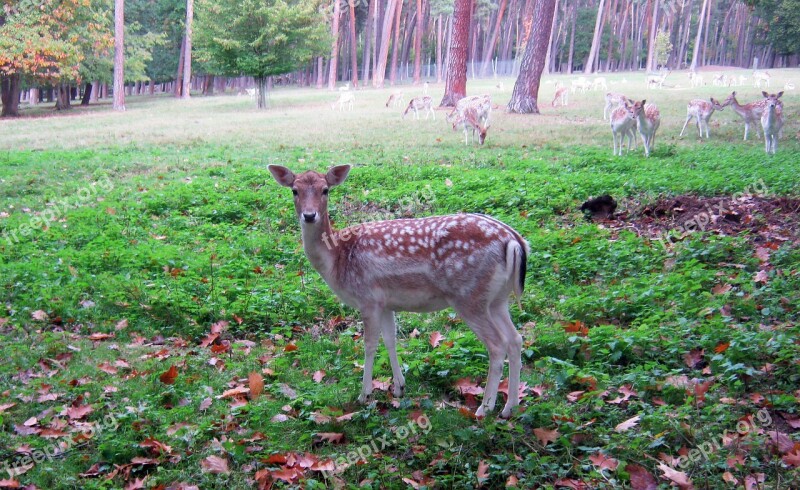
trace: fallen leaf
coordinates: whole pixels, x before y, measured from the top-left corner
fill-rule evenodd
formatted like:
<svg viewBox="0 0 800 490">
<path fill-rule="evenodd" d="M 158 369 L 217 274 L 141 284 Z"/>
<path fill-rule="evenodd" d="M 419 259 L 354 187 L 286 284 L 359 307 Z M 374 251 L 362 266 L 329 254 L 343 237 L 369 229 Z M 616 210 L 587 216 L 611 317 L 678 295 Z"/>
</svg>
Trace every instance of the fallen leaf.
<svg viewBox="0 0 800 490">
<path fill-rule="evenodd" d="M 782 457 L 782 461 L 786 464 L 790 466 L 796 467 L 800 467 L 800 449 L 795 449 L 794 451 L 786 454 Z"/>
<path fill-rule="evenodd" d="M 768 274 L 766 270 L 759 270 L 754 276 L 754 282 L 760 282 L 764 284 L 768 283 Z"/>
<path fill-rule="evenodd" d="M 694 488 L 692 483 L 688 476 L 685 472 L 681 472 L 674 469 L 662 463 L 659 463 L 658 468 L 664 473 L 663 476 L 679 486 L 680 490 L 691 490 Z"/>
<path fill-rule="evenodd" d="M 315 434 L 315 436 L 318 440 L 318 442 L 327 442 L 333 444 L 340 444 L 344 442 L 344 434 L 342 433 L 323 432 Z"/>
<path fill-rule="evenodd" d="M 229 472 L 227 459 L 220 457 L 211 455 L 201 461 L 201 465 L 204 472 L 215 474 L 228 474 Z"/>
<path fill-rule="evenodd" d="M 257 399 L 263 391 L 264 385 L 264 381 L 262 376 L 257 372 L 250 372 L 248 375 L 248 384 L 250 393 L 249 396 L 251 400 Z"/>
<path fill-rule="evenodd" d="M 85 417 L 94 410 L 91 405 L 83 405 L 76 407 L 69 407 L 66 411 L 69 418 L 73 420 L 79 420 Z"/>
<path fill-rule="evenodd" d="M 589 456 L 589 459 L 592 463 L 594 465 L 601 469 L 608 469 L 612 471 L 616 470 L 619 463 L 619 461 L 606 455 L 601 452 L 597 452 Z"/>
<path fill-rule="evenodd" d="M 312 378 L 316 383 L 320 383 L 322 381 L 326 374 L 326 372 L 322 370 L 318 370 L 313 374 Z"/>
<path fill-rule="evenodd" d="M 437 331 L 435 331 L 430 334 L 430 337 L 429 342 L 432 347 L 435 348 L 440 344 L 443 337 L 441 333 Z"/>
<path fill-rule="evenodd" d="M 550 442 L 555 442 L 560 434 L 556 428 L 551 430 L 542 428 L 534 428 L 533 430 L 534 434 L 541 444 L 546 446 Z"/>
<path fill-rule="evenodd" d="M 630 463 L 625 466 L 625 471 L 630 475 L 631 487 L 634 490 L 656 490 L 658 487 L 658 483 L 653 475 L 652 475 L 643 467 L 639 465 Z"/>
<path fill-rule="evenodd" d="M 730 344 L 729 342 L 721 342 L 714 348 L 714 352 L 719 354 L 722 353 L 729 348 Z"/>
<path fill-rule="evenodd" d="M 628 430 L 638 424 L 641 417 L 637 415 L 619 424 L 615 428 L 615 432 L 623 432 Z"/>
<path fill-rule="evenodd" d="M 704 353 L 704 349 L 699 348 L 695 348 L 690 351 L 683 356 L 685 364 L 690 368 L 694 369 L 700 366 L 703 362 Z"/>
<path fill-rule="evenodd" d="M 170 385 L 174 384 L 178 373 L 177 368 L 172 364 L 169 369 L 165 372 L 160 375 L 159 378 L 162 383 Z"/>
<path fill-rule="evenodd" d="M 485 461 L 481 460 L 478 464 L 477 478 L 479 484 L 483 484 L 489 477 L 488 470 L 489 470 L 489 466 Z"/>
<path fill-rule="evenodd" d="M 716 284 L 712 289 L 712 294 L 716 295 L 720 295 L 724 294 L 728 292 L 733 288 L 730 284 Z"/>
</svg>

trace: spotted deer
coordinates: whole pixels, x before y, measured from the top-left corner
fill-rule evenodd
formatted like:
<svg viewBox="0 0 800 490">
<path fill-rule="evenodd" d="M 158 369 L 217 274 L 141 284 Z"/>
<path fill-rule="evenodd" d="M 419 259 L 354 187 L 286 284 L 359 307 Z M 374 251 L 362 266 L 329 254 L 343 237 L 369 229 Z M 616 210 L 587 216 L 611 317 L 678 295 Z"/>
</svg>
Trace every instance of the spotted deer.
<svg viewBox="0 0 800 490">
<path fill-rule="evenodd" d="M 644 146 L 645 154 L 648 158 L 654 146 L 655 134 L 660 124 L 660 112 L 655 104 L 647 104 L 645 99 L 640 102 L 635 102 L 632 108 L 633 114 L 637 121 L 637 128 L 642 138 Z"/>
<path fill-rule="evenodd" d="M 613 154 L 622 156 L 622 149 L 626 136 L 628 139 L 628 145 L 627 150 L 630 151 L 631 143 L 636 147 L 636 138 L 635 134 L 636 122 L 632 107 L 625 100 L 624 104 L 617 107 L 611 112 L 610 116 L 613 141 Z"/>
<path fill-rule="evenodd" d="M 771 76 L 768 72 L 764 71 L 754 71 L 752 76 L 753 78 L 754 84 L 753 86 L 757 88 L 761 88 L 761 83 L 764 82 L 768 88 L 770 86 Z"/>
<path fill-rule="evenodd" d="M 680 136 L 682 136 L 688 124 L 693 117 L 695 120 L 700 138 L 703 138 L 703 128 L 705 128 L 705 137 L 709 139 L 709 121 L 715 110 L 723 110 L 724 106 L 711 96 L 710 101 L 702 99 L 692 99 L 687 105 L 687 113 L 686 120 L 681 131 Z"/>
<path fill-rule="evenodd" d="M 605 103 L 603 116 L 603 120 L 608 120 L 609 118 L 610 111 L 617 107 L 618 107 L 630 101 L 627 97 L 620 93 L 608 92 L 605 96 Z"/>
<path fill-rule="evenodd" d="M 566 88 L 562 86 L 558 86 L 556 90 L 553 101 L 551 103 L 551 107 L 556 107 L 556 103 L 560 101 L 562 106 L 566 106 L 569 92 Z"/>
<path fill-rule="evenodd" d="M 778 99 L 783 95 L 783 91 L 776 94 L 769 94 L 765 91 L 761 91 L 765 99 L 765 107 L 761 117 L 761 123 L 765 140 L 765 151 L 769 154 L 775 154 L 777 150 L 779 136 L 780 136 L 784 120 L 782 112 L 782 105 Z"/>
<path fill-rule="evenodd" d="M 483 118 L 479 108 L 473 107 L 468 107 L 464 112 L 460 122 L 464 126 L 465 141 L 465 145 L 469 145 L 468 136 L 468 131 L 472 129 L 472 140 L 475 141 L 475 134 L 477 130 L 478 136 L 479 144 L 483 146 L 489 127 L 488 118 Z"/>
<path fill-rule="evenodd" d="M 734 91 L 728 97 L 723 105 L 730 105 L 733 110 L 742 118 L 745 124 L 744 140 L 746 141 L 751 124 L 755 126 L 756 135 L 759 136 L 756 123 L 760 120 L 766 106 L 767 100 L 765 99 L 761 99 L 747 104 L 741 105 L 736 98 L 736 92 Z M 782 103 L 779 99 L 778 104 L 782 110 L 783 106 Z"/>
<path fill-rule="evenodd" d="M 430 312 L 452 307 L 486 346 L 489 356 L 489 368 L 484 397 L 475 415 L 482 416 L 494 409 L 505 358 L 509 360 L 508 397 L 500 416 L 507 418 L 518 404 L 522 338 L 513 324 L 509 311 L 509 296 L 512 292 L 519 298 L 523 293 L 529 247 L 522 236 L 510 226 L 490 217 L 477 214 L 462 214 L 370 222 L 338 230 L 332 228 L 328 213 L 329 190 L 345 181 L 350 169 L 349 165 L 331 167 L 326 174 L 310 171 L 296 175 L 285 167 L 271 164 L 268 169 L 279 184 L 292 189 L 296 214 L 300 224 L 303 247 L 308 260 L 334 292 L 343 302 L 359 310 L 364 324 L 365 358 L 360 403 L 366 403 L 373 390 L 372 379 L 375 354 L 381 335 L 388 351 L 393 378 L 393 394 L 398 397 L 404 394 L 405 380 L 396 352 L 396 325 L 394 316 L 397 311 Z"/>
<path fill-rule="evenodd" d="M 425 119 L 427 120 L 429 115 L 432 115 L 435 121 L 435 113 L 432 107 L 432 98 L 429 96 L 424 96 L 420 97 L 415 97 L 411 99 L 403 114 L 404 119 L 408 112 L 413 110 L 415 119 L 419 120 L 419 111 L 425 109 Z"/>
</svg>

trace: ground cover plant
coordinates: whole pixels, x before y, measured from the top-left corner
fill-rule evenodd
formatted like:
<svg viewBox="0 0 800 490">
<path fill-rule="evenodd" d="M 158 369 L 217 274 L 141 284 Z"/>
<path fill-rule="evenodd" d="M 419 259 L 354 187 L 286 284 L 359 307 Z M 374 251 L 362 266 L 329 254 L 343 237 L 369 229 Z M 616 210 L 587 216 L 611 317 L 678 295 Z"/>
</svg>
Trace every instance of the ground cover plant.
<svg viewBox="0 0 800 490">
<path fill-rule="evenodd" d="M 508 115 L 496 107 L 485 146 L 469 145 L 443 119 L 413 121 L 384 106 L 390 89 L 356 91 L 353 111 L 330 110 L 331 91 L 276 89 L 268 112 L 256 111 L 247 97 L 225 96 L 178 101 L 167 98 L 132 98 L 124 115 L 100 107 L 56 117 L 39 107 L 20 120 L 0 121 L 0 462 L 0 486 L 40 488 L 494 488 L 797 488 L 800 434 L 797 306 L 799 301 L 797 96 L 785 94 L 786 125 L 777 155 L 764 155 L 763 140 L 741 141 L 742 122 L 726 109 L 713 115 L 710 140 L 678 136 L 685 117 L 685 102 L 698 95 L 725 98 L 721 87 L 645 89 L 642 75 L 608 77 L 613 89 L 659 104 L 663 118 L 653 154 L 612 155 L 610 126 L 602 120 L 603 98 L 599 92 L 571 94 L 567 108 L 548 109 L 540 116 Z M 273 162 L 298 170 L 353 164 L 347 183 L 331 191 L 331 216 L 338 227 L 375 219 L 460 212 L 489 213 L 518 229 L 531 244 L 526 292 L 511 314 L 524 338 L 522 407 L 510 420 L 471 417 L 480 400 L 488 358 L 481 343 L 452 312 L 399 315 L 399 355 L 408 380 L 404 399 L 391 397 L 389 360 L 382 346 L 376 358 L 376 393 L 370 405 L 357 405 L 363 358 L 362 326 L 356 312 L 341 305 L 304 258 L 289 191 L 274 183 L 265 167 Z M 582 202 L 609 193 L 618 204 L 612 216 L 583 214 Z M 502 105 L 513 83 L 470 81 L 469 92 L 488 92 Z M 544 101 L 555 92 L 555 77 L 542 89 Z"/>
</svg>

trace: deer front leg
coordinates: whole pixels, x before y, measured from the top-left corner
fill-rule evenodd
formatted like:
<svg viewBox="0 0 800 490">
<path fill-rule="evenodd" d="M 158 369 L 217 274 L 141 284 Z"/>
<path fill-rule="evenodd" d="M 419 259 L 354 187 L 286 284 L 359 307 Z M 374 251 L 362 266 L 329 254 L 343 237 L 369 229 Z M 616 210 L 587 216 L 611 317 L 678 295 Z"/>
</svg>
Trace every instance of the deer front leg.
<svg viewBox="0 0 800 490">
<path fill-rule="evenodd" d="M 405 389 L 405 380 L 399 362 L 396 349 L 396 337 L 397 333 L 394 312 L 390 311 L 384 311 L 381 316 L 381 327 L 383 340 L 388 352 L 393 375 L 393 395 L 396 397 L 403 397 Z"/>
<path fill-rule="evenodd" d="M 380 338 L 380 312 L 362 310 L 362 318 L 364 325 L 365 359 L 361 393 L 358 400 L 362 404 L 366 403 L 372 393 L 373 388 L 372 383 L 372 377 L 375 355 Z"/>
</svg>

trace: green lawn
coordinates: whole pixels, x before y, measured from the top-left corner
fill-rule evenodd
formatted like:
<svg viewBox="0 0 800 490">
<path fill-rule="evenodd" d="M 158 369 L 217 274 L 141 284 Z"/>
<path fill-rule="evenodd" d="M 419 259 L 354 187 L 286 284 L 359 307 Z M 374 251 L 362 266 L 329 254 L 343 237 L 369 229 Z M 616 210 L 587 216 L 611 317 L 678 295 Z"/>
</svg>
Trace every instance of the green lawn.
<svg viewBox="0 0 800 490">
<path fill-rule="evenodd" d="M 767 156 L 758 137 L 742 143 L 743 125 L 730 108 L 713 116 L 710 141 L 699 141 L 695 130 L 679 139 L 687 101 L 696 96 L 724 98 L 732 89 L 708 86 L 692 91 L 684 74 L 675 73 L 671 89 L 645 90 L 642 74 L 609 74 L 610 89 L 659 104 L 663 116 L 654 154 L 613 157 L 600 92 L 571 95 L 568 108 L 550 108 L 556 76 L 542 85 L 543 116 L 509 115 L 501 110 L 513 87 L 513 80 L 468 82 L 469 93 L 490 92 L 497 104 L 485 146 L 464 146 L 463 133 L 452 131 L 442 108 L 433 120 L 416 121 L 384 106 L 391 89 L 358 91 L 353 112 L 330 110 L 337 93 L 307 89 L 276 89 L 271 95 L 272 109 L 260 113 L 248 97 L 130 98 L 124 115 L 103 106 L 57 114 L 44 107 L 27 109 L 22 119 L 0 121 L 0 455 L 0 488 L 17 482 L 42 488 L 241 488 L 338 488 L 498 488 L 507 483 L 523 488 L 642 488 L 690 479 L 696 488 L 799 488 L 800 366 L 800 249 L 798 245 L 798 95 L 784 95 L 787 122 L 777 155 Z M 524 337 L 522 406 L 510 420 L 471 418 L 481 395 L 462 394 L 457 386 L 482 386 L 489 362 L 484 347 L 453 312 L 399 315 L 399 353 L 408 384 L 405 398 L 395 400 L 385 388 L 392 372 L 382 345 L 376 360 L 377 392 L 368 407 L 356 404 L 364 358 L 359 313 L 342 305 L 304 258 L 290 192 L 274 182 L 265 167 L 274 162 L 299 171 L 352 163 L 349 180 L 331 192 L 331 214 L 338 227 L 375 219 L 461 212 L 488 213 L 514 226 L 531 242 L 526 293 L 511 314 Z M 692 231 L 647 209 L 677 196 L 741 197 L 726 206 L 752 210 L 735 217 L 747 232 Z M 578 209 L 586 199 L 608 193 L 617 200 L 619 220 L 589 221 Z M 756 100 L 757 89 L 736 86 L 740 101 Z M 792 79 L 795 71 L 775 71 L 773 86 Z M 735 219 L 711 210 L 713 221 Z M 770 201 L 771 207 L 753 205 L 755 197 Z M 422 90 L 405 85 L 406 99 Z M 437 102 L 443 87 L 432 85 L 431 92 Z"/>
</svg>

